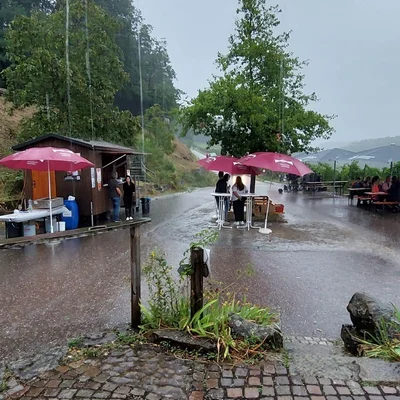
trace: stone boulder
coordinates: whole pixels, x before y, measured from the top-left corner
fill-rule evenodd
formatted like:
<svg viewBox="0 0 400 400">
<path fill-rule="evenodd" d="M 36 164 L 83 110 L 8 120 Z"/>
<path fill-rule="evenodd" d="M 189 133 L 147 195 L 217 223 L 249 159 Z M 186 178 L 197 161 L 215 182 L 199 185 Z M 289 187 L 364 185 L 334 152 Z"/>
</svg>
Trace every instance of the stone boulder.
<svg viewBox="0 0 400 400">
<path fill-rule="evenodd" d="M 342 325 L 341 334 L 341 339 L 343 340 L 344 344 L 345 347 L 348 352 L 355 356 L 359 356 L 361 355 L 359 350 L 360 342 L 356 339 L 360 338 L 360 334 L 353 325 Z"/>
<path fill-rule="evenodd" d="M 172 330 L 157 330 L 153 332 L 153 340 L 155 343 L 166 342 L 178 347 L 187 349 L 192 349 L 201 351 L 206 352 L 213 352 L 217 350 L 217 344 L 213 341 L 207 339 L 194 337 L 186 332 L 182 331 Z"/>
<path fill-rule="evenodd" d="M 67 354 L 68 347 L 65 346 L 61 347 L 57 347 L 48 349 L 41 353 L 38 353 L 34 356 L 30 358 L 20 359 L 16 361 L 9 364 L 8 367 L 15 377 L 26 380 L 34 377 L 39 375 L 44 372 L 48 371 L 55 368 L 59 365 L 60 360 Z"/>
<path fill-rule="evenodd" d="M 280 328 L 278 324 L 271 325 L 269 326 L 265 326 L 246 320 L 239 315 L 235 314 L 231 314 L 229 317 L 229 325 L 233 333 L 244 338 L 248 338 L 256 341 L 260 343 L 264 342 L 265 346 L 275 349 L 283 348 L 283 336 Z"/>
<path fill-rule="evenodd" d="M 393 336 L 396 330 L 400 330 L 400 323 L 394 318 L 395 308 L 391 303 L 384 303 L 377 299 L 363 293 L 355 293 L 352 297 L 347 307 L 350 314 L 351 321 L 358 332 L 367 332 L 372 335 L 376 335 L 383 322 L 388 329 L 389 336 Z"/>
</svg>

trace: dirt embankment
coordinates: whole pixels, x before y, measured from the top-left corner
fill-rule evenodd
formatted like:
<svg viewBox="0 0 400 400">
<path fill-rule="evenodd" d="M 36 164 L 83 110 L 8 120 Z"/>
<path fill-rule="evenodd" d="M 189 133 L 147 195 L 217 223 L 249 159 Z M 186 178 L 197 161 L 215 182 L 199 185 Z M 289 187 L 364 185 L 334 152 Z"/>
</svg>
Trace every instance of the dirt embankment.
<svg viewBox="0 0 400 400">
<path fill-rule="evenodd" d="M 11 104 L 5 102 L 4 96 L 4 92 L 0 92 L 0 157 L 8 154 L 11 152 L 11 148 L 16 142 L 16 138 L 18 130 L 22 121 L 27 118 L 30 118 L 34 112 L 32 108 L 11 111 Z"/>
<path fill-rule="evenodd" d="M 171 161 L 179 172 L 192 170 L 196 170 L 200 167 L 196 160 L 196 158 L 190 150 L 189 147 L 177 139 L 175 139 L 175 146 L 176 144 L 175 150 L 169 157 Z"/>
</svg>

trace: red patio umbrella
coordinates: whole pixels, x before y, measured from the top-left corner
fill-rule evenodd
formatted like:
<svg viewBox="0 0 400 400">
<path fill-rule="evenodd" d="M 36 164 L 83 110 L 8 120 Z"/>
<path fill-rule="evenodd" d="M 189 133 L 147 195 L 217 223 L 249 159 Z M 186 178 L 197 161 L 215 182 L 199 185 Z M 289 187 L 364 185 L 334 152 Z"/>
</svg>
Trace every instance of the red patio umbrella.
<svg viewBox="0 0 400 400">
<path fill-rule="evenodd" d="M 279 172 L 287 174 L 292 174 L 298 176 L 303 176 L 314 172 L 309 167 L 296 158 L 283 154 L 268 152 L 260 152 L 256 153 L 250 154 L 238 160 L 244 165 L 266 169 L 275 172 Z M 268 201 L 265 222 L 264 228 L 260 228 L 259 232 L 265 234 L 269 234 L 273 231 L 267 228 L 268 215 L 269 211 L 269 199 Z"/>
<path fill-rule="evenodd" d="M 51 186 L 50 171 L 70 171 L 72 172 L 81 169 L 94 166 L 94 164 L 70 150 L 62 148 L 44 147 L 37 147 L 33 148 L 30 148 L 24 151 L 18 152 L 8 156 L 0 160 L 0 165 L 13 169 L 22 169 L 42 171 L 48 171 L 49 198 L 50 202 L 50 217 L 51 233 L 53 233 L 52 215 L 51 196 Z"/>
<path fill-rule="evenodd" d="M 198 161 L 201 166 L 205 169 L 211 171 L 223 171 L 228 173 L 231 175 L 258 175 L 259 171 L 255 168 L 248 166 L 243 165 L 237 158 L 228 156 L 217 156 L 213 157 L 208 157 Z"/>
<path fill-rule="evenodd" d="M 298 176 L 303 176 L 314 172 L 306 165 L 299 160 L 293 157 L 284 154 L 269 152 L 259 152 L 257 153 L 250 154 L 244 157 L 239 160 L 243 165 L 265 169 L 275 172 L 279 172 L 287 174 L 292 174 Z"/>
</svg>

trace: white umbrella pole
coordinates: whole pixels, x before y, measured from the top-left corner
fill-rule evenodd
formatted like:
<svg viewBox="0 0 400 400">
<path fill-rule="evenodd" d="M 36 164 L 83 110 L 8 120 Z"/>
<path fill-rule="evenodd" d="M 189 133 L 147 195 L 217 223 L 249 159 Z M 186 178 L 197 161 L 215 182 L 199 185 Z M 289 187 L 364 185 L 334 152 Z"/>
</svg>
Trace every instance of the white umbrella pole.
<svg viewBox="0 0 400 400">
<path fill-rule="evenodd" d="M 48 159 L 48 184 L 49 196 L 50 214 L 50 229 L 51 233 L 54 233 L 53 223 L 52 216 L 52 210 L 51 193 L 51 185 L 50 168 L 50 163 Z"/>
<path fill-rule="evenodd" d="M 268 218 L 269 210 L 270 199 L 268 196 L 267 203 L 267 208 L 266 212 L 265 223 L 264 227 L 259 229 L 259 233 L 264 234 L 271 234 L 272 232 L 272 230 L 268 228 L 267 227 Z"/>
</svg>

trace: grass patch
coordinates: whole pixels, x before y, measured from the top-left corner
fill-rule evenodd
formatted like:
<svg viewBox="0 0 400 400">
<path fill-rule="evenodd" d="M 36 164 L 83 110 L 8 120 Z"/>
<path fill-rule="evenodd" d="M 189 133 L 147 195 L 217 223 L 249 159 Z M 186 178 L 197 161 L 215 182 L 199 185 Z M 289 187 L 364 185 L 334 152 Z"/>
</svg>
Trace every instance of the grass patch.
<svg viewBox="0 0 400 400">
<path fill-rule="evenodd" d="M 143 342 L 144 337 L 136 333 L 124 333 L 118 332 L 117 335 L 118 341 L 117 343 L 121 345 L 130 345 L 138 343 Z"/>
<path fill-rule="evenodd" d="M 4 381 L 0 381 L 0 393 L 7 391 L 9 387 L 8 386 L 6 382 Z"/>
<path fill-rule="evenodd" d="M 216 174 L 202 169 L 187 171 L 182 172 L 180 179 L 180 182 L 183 187 L 194 188 L 198 188 L 214 186 L 216 182 L 217 178 Z"/>
<path fill-rule="evenodd" d="M 379 324 L 377 332 L 375 335 L 368 334 L 366 339 L 356 338 L 360 343 L 360 352 L 364 355 L 371 358 L 379 358 L 387 361 L 396 362 L 400 362 L 400 312 L 396 307 L 392 323 L 388 323 L 383 320 Z"/>
<path fill-rule="evenodd" d="M 73 338 L 68 341 L 68 347 L 71 348 L 75 348 L 82 347 L 83 341 L 84 339 L 81 337 L 77 337 L 79 338 Z"/>
</svg>

